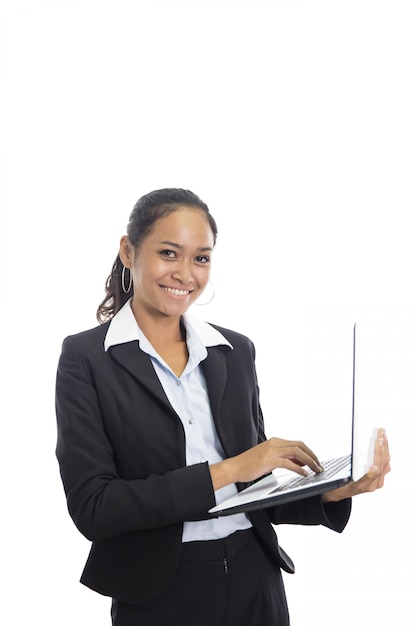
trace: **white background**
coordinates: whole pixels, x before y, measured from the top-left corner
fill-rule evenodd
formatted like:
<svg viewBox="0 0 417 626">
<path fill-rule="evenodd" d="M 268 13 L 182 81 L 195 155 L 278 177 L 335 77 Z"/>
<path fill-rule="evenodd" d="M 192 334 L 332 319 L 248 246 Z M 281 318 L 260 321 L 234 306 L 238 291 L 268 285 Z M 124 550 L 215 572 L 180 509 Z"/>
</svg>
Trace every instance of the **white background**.
<svg viewBox="0 0 417 626">
<path fill-rule="evenodd" d="M 216 295 L 211 305 L 194 309 L 196 315 L 247 334 L 255 341 L 262 402 L 268 435 L 305 439 L 321 456 L 350 406 L 351 329 L 355 320 L 361 330 L 361 415 L 370 425 L 385 425 L 390 438 L 393 469 L 382 492 L 355 498 L 352 519 L 342 536 L 321 528 L 283 527 L 278 529 L 281 542 L 296 562 L 297 575 L 285 578 L 293 626 L 365 623 L 385 625 L 414 622 L 415 616 L 415 488 L 407 491 L 403 481 L 414 474 L 417 402 L 416 257 L 416 110 L 417 9 L 414 0 L 352 0 L 141 2 L 11 0 L 2 4 L 2 172 L 3 176 L 2 269 L 2 552 L 2 612 L 12 611 L 7 624 L 50 624 L 86 626 L 109 624 L 109 601 L 77 583 L 90 546 L 68 517 L 55 454 L 54 378 L 63 337 L 95 325 L 95 311 L 133 204 L 143 193 L 164 186 L 186 186 L 207 201 L 220 227 L 213 272 Z"/>
</svg>

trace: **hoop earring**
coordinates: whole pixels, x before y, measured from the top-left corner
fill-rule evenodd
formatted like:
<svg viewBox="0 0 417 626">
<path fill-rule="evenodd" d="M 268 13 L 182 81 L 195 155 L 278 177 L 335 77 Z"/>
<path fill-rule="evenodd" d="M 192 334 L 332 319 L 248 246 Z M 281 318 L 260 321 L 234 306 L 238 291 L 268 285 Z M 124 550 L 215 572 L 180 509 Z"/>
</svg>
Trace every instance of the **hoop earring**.
<svg viewBox="0 0 417 626">
<path fill-rule="evenodd" d="M 214 286 L 212 282 L 213 281 L 209 281 L 210 287 L 211 285 L 212 293 L 210 298 L 208 301 L 200 303 L 201 302 L 195 301 L 194 304 L 200 306 L 205 306 L 212 302 L 213 298 L 214 300 L 215 292 Z M 204 291 L 203 293 L 205 293 Z"/>
<path fill-rule="evenodd" d="M 126 288 L 125 273 L 127 268 L 123 264 L 123 267 L 121 275 L 121 283 L 122 289 L 125 294 L 129 293 L 132 287 L 132 275 L 129 269 L 129 285 L 127 289 Z"/>
</svg>

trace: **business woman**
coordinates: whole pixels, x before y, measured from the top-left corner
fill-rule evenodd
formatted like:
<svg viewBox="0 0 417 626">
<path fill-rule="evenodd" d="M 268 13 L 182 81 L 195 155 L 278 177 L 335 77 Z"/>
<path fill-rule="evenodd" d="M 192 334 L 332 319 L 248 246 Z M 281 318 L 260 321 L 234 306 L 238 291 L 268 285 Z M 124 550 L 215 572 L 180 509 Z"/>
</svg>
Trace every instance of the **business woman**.
<svg viewBox="0 0 417 626">
<path fill-rule="evenodd" d="M 387 438 L 381 429 L 375 449 L 375 465 L 361 480 L 318 497 L 257 512 L 218 518 L 209 516 L 209 509 L 249 483 L 279 467 L 304 475 L 306 466 L 319 473 L 320 461 L 305 443 L 266 437 L 259 402 L 253 343 L 243 335 L 203 322 L 186 312 L 209 283 L 211 261 L 217 235 L 216 224 L 205 203 L 189 190 L 163 189 L 146 194 L 136 203 L 106 286 L 106 297 L 97 312 L 100 326 L 65 339 L 57 371 L 56 404 L 58 430 L 57 455 L 70 514 L 78 529 L 93 543 L 81 580 L 85 585 L 112 598 L 111 613 L 113 626 L 281 626 L 290 624 L 281 571 L 294 572 L 292 561 L 279 545 L 273 524 L 320 524 L 341 533 L 349 518 L 352 496 L 381 487 L 390 468 Z"/>
</svg>

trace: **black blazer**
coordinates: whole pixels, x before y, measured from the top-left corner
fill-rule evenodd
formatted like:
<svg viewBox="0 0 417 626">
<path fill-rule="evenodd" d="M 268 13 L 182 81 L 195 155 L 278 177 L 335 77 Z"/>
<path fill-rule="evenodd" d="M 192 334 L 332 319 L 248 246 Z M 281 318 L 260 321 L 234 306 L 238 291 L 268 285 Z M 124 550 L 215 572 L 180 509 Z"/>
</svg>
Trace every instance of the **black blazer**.
<svg viewBox="0 0 417 626">
<path fill-rule="evenodd" d="M 56 404 L 58 435 L 56 451 L 70 514 L 80 532 L 92 542 L 92 547 L 80 581 L 98 592 L 131 603 L 140 603 L 155 597 L 169 586 L 177 566 L 180 554 L 183 522 L 208 518 L 207 511 L 216 503 L 207 462 L 185 467 L 185 438 L 181 421 L 168 401 L 148 355 L 140 350 L 138 341 L 114 346 L 105 353 L 103 345 L 107 324 L 65 339 L 57 371 Z M 225 453 L 228 457 L 237 455 L 265 439 L 262 414 L 259 404 L 254 348 L 249 339 L 235 332 L 216 327 L 234 347 L 220 346 L 208 348 L 208 356 L 203 365 L 214 422 Z M 270 559 L 286 571 L 293 572 L 292 561 L 279 546 L 272 523 L 322 524 L 339 532 L 343 530 L 350 513 L 350 501 L 322 506 L 320 496 L 302 501 L 249 514 L 257 537 Z"/>
</svg>

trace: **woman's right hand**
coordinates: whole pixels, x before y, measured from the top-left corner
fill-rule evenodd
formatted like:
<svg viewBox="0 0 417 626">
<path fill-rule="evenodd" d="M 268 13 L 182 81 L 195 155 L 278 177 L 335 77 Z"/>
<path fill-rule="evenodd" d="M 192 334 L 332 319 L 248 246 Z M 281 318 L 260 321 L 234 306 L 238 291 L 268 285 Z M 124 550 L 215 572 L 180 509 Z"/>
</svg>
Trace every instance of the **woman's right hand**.
<svg viewBox="0 0 417 626">
<path fill-rule="evenodd" d="M 238 455 L 209 466 L 214 490 L 219 489 L 229 484 L 239 482 L 250 482 L 279 468 L 283 468 L 297 473 L 303 476 L 308 474 L 303 468 L 306 464 L 315 473 L 321 472 L 322 468 L 316 455 L 302 441 L 294 441 L 277 438 L 271 438 Z"/>
</svg>

